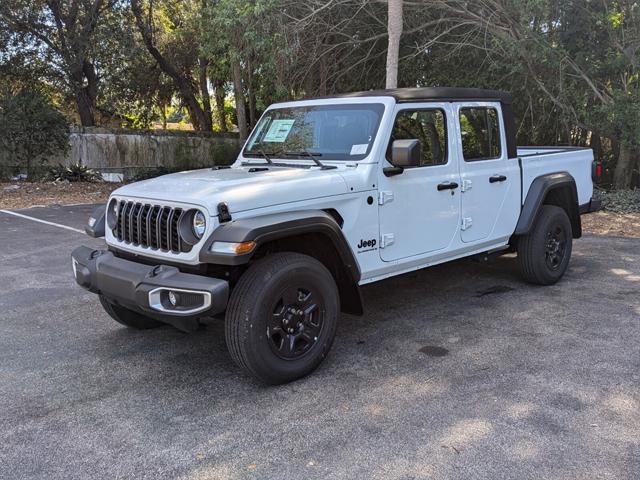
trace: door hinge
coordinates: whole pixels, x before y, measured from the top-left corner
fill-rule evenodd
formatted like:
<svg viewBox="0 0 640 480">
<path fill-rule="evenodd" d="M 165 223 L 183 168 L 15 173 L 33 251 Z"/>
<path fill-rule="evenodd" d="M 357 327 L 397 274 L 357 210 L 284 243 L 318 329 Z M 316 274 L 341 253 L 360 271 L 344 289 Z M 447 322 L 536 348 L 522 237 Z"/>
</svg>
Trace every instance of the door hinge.
<svg viewBox="0 0 640 480">
<path fill-rule="evenodd" d="M 470 190 L 472 187 L 472 181 L 467 179 L 463 179 L 461 183 L 461 191 L 464 192 Z"/>
<path fill-rule="evenodd" d="M 381 235 L 380 244 L 380 248 L 384 248 L 393 244 L 395 240 L 394 235 L 393 233 L 389 233 Z"/>
<path fill-rule="evenodd" d="M 465 231 L 466 230 L 472 226 L 473 222 L 471 217 L 465 217 L 463 218 L 462 219 L 461 226 L 461 230 Z"/>
<path fill-rule="evenodd" d="M 380 191 L 379 193 L 379 197 L 378 201 L 379 205 L 383 205 L 392 201 L 394 197 L 393 192 L 389 191 Z"/>
</svg>

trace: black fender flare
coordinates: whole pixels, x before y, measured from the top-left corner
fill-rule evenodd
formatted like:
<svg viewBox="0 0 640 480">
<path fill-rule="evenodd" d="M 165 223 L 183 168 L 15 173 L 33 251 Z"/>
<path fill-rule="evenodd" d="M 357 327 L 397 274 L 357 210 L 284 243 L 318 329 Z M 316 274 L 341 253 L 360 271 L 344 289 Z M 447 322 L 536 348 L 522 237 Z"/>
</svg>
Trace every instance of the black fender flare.
<svg viewBox="0 0 640 480">
<path fill-rule="evenodd" d="M 577 189 L 575 179 L 567 172 L 558 172 L 542 175 L 534 179 L 527 193 L 514 234 L 517 235 L 524 235 L 528 233 L 532 230 L 535 220 L 549 192 L 561 188 L 568 193 L 568 197 L 564 199 L 564 205 L 568 211 L 568 215 L 572 224 L 573 234 L 574 238 L 579 238 L 582 234 L 578 200 Z"/>
<path fill-rule="evenodd" d="M 272 241 L 306 233 L 319 233 L 328 237 L 339 254 L 342 262 L 350 274 L 351 279 L 357 284 L 361 276 L 359 266 L 344 236 L 340 226 L 332 216 L 321 210 L 304 210 L 270 214 L 226 222 L 217 227 L 206 241 L 200 252 L 200 262 L 205 263 L 223 265 L 240 265 L 248 263 L 259 246 Z M 216 241 L 238 243 L 252 241 L 257 242 L 257 247 L 251 252 L 241 255 L 223 254 L 211 252 L 210 247 Z"/>
<path fill-rule="evenodd" d="M 361 274 L 357 261 L 345 238 L 340 226 L 333 216 L 322 210 L 305 210 L 271 214 L 226 222 L 217 227 L 203 245 L 199 257 L 201 263 L 235 266 L 247 264 L 260 246 L 272 241 L 304 234 L 321 234 L 330 241 L 340 257 L 337 267 L 342 273 L 334 273 L 341 300 L 341 311 L 360 316 L 363 312 L 363 301 L 359 285 Z M 217 241 L 238 243 L 252 241 L 257 242 L 257 247 L 247 254 L 237 255 L 210 252 L 211 245 Z"/>
</svg>

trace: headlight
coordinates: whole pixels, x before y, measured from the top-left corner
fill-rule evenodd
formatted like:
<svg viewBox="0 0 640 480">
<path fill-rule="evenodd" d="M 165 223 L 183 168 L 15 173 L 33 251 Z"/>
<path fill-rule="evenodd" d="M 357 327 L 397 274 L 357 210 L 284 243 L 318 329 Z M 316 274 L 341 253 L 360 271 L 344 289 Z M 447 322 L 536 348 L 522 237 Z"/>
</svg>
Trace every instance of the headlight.
<svg viewBox="0 0 640 480">
<path fill-rule="evenodd" d="M 192 227 L 194 235 L 200 240 L 204 234 L 206 230 L 206 218 L 204 214 L 200 211 L 196 211 L 193 217 L 193 223 Z"/>
<path fill-rule="evenodd" d="M 119 202 L 114 197 L 109 203 L 107 207 L 106 215 L 107 225 L 112 231 L 116 226 L 118 218 L 118 208 Z"/>
</svg>

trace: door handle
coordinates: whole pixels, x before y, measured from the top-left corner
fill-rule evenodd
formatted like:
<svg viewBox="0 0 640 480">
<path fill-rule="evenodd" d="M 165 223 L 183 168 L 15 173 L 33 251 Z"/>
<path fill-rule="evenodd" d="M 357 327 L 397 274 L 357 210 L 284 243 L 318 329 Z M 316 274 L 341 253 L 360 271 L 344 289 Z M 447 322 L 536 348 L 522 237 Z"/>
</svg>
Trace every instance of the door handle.
<svg viewBox="0 0 640 480">
<path fill-rule="evenodd" d="M 454 182 L 445 182 L 437 185 L 437 189 L 438 191 L 449 190 L 453 190 L 459 187 L 458 183 Z"/>
<path fill-rule="evenodd" d="M 494 175 L 489 178 L 489 182 L 491 183 L 502 182 L 507 180 L 507 177 L 504 175 Z"/>
</svg>

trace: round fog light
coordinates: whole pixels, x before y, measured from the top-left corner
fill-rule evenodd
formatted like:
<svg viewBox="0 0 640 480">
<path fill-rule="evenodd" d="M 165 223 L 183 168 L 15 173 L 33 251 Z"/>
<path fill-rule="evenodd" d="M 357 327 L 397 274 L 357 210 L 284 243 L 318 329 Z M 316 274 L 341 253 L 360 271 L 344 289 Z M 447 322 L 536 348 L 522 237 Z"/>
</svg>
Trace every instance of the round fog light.
<svg viewBox="0 0 640 480">
<path fill-rule="evenodd" d="M 169 291 L 168 296 L 169 301 L 171 304 L 171 305 L 175 307 L 177 305 L 178 301 L 177 295 L 172 291 Z"/>
</svg>

